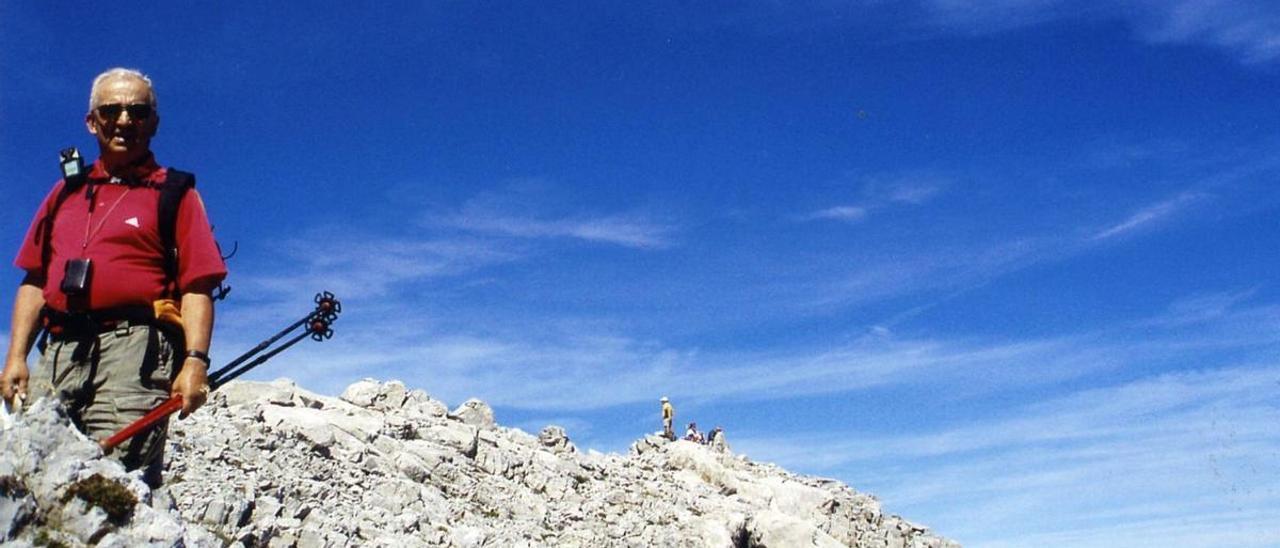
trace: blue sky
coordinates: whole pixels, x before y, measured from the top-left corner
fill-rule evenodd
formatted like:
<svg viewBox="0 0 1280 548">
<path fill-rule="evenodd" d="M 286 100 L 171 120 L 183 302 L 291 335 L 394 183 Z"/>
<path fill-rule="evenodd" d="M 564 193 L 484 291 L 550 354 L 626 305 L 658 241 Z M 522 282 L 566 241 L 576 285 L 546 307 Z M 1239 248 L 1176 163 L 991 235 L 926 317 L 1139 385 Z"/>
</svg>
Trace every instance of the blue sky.
<svg viewBox="0 0 1280 548">
<path fill-rule="evenodd" d="M 347 308 L 333 341 L 299 347 L 254 373 L 259 380 L 285 376 L 330 395 L 361 377 L 399 378 L 454 405 L 475 396 L 494 404 L 501 422 L 535 432 L 547 423 L 563 424 L 580 447 L 616 452 L 658 425 L 658 396 L 674 399 L 678 421 L 723 426 L 736 450 L 801 472 L 835 477 L 880 497 L 886 507 L 971 546 L 1277 546 L 1280 534 L 1280 288 L 1276 288 L 1280 165 L 1280 7 L 1249 1 L 886 0 L 858 2 L 647 2 L 636 8 L 492 2 L 381 3 L 382 7 L 147 3 L 101 9 L 78 3 L 0 3 L 0 233 L 10 256 L 56 173 L 56 151 L 70 145 L 94 151 L 82 121 L 92 76 L 111 66 L 138 67 L 156 80 L 162 123 L 154 145 L 159 161 L 195 172 L 223 247 L 236 243 L 230 297 L 219 309 L 214 362 L 230 359 L 304 311 L 316 290 L 334 290 Z M 21 275 L 11 267 L 0 282 L 15 287 Z M 0 292 L 0 310 L 12 307 L 12 292 Z"/>
</svg>

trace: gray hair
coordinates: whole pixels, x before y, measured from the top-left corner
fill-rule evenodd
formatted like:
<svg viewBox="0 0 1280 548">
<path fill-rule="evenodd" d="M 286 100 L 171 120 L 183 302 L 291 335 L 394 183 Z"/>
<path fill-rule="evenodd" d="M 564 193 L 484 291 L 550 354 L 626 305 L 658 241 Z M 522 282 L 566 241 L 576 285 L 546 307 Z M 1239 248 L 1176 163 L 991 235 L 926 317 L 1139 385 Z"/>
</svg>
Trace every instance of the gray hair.
<svg viewBox="0 0 1280 548">
<path fill-rule="evenodd" d="M 112 68 L 98 75 L 94 80 L 91 89 L 89 104 L 90 112 L 98 105 L 97 100 L 102 86 L 108 81 L 124 79 L 134 79 L 145 83 L 148 89 L 148 102 L 153 108 L 157 108 L 157 101 L 155 92 L 150 78 L 141 72 L 135 69 L 121 68 Z"/>
</svg>

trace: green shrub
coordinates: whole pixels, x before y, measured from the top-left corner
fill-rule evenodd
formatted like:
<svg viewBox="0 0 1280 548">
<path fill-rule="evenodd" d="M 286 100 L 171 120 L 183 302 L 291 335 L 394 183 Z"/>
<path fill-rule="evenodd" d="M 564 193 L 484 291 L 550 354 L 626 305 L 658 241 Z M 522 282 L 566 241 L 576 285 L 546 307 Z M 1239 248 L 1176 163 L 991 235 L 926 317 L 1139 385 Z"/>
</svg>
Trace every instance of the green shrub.
<svg viewBox="0 0 1280 548">
<path fill-rule="evenodd" d="M 131 518 L 135 507 L 138 502 L 137 497 L 123 485 L 107 479 L 99 474 L 95 474 L 71 485 L 62 499 L 64 503 L 75 497 L 85 501 L 87 505 L 100 507 L 107 515 L 110 521 L 117 525 L 123 525 Z"/>
</svg>

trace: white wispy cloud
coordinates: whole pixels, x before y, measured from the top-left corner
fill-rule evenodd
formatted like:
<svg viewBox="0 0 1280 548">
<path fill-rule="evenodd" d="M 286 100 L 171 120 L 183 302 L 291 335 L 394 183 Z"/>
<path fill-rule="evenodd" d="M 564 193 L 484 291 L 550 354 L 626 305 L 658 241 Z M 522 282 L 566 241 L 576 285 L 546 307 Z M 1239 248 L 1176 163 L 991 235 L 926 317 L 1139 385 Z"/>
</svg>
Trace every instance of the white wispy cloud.
<svg viewBox="0 0 1280 548">
<path fill-rule="evenodd" d="M 1079 21 L 1088 23 L 1117 22 L 1126 26 L 1137 40 L 1153 45 L 1186 44 L 1218 49 L 1246 64 L 1266 64 L 1280 61 L 1280 6 L 1267 0 L 873 0 L 840 2 L 824 0 L 796 0 L 788 3 L 768 2 L 742 3 L 720 15 L 720 24 L 767 34 L 782 32 L 811 32 L 815 29 L 853 27 L 870 35 L 877 33 L 913 39 L 938 33 L 954 35 L 985 35 L 1062 21 Z"/>
<path fill-rule="evenodd" d="M 861 201 L 856 205 L 844 204 L 823 209 L 801 216 L 801 220 L 832 220 L 850 222 L 861 221 L 873 211 L 895 206 L 923 204 L 941 193 L 952 181 L 948 178 L 937 174 L 921 172 L 911 172 L 902 174 L 865 176 L 855 178 L 854 184 L 860 187 Z"/>
<path fill-rule="evenodd" d="M 1122 222 L 1102 230 L 1092 236 L 1092 240 L 1105 240 L 1126 234 L 1168 218 L 1184 210 L 1206 196 L 1193 192 L 1184 192 L 1174 197 L 1145 207 L 1130 216 Z"/>
<path fill-rule="evenodd" d="M 1125 0 L 1114 2 L 1087 0 L 925 0 L 920 3 L 927 15 L 929 24 L 955 32 L 974 33 L 991 33 L 1058 20 L 1117 20 L 1126 22 L 1140 40 L 1153 44 L 1196 44 L 1220 49 L 1235 55 L 1244 63 L 1269 63 L 1280 59 L 1280 7 L 1276 3 L 1257 0 Z"/>
<path fill-rule="evenodd" d="M 1273 426 L 1280 420 L 1280 364 L 1273 359 L 1280 344 L 1280 310 L 1269 304 L 1251 304 L 1252 290 L 1187 296 L 1151 318 L 1060 341 L 988 348 L 983 352 L 1033 364 L 1034 374 L 1047 374 L 1076 365 L 1039 361 L 1046 357 L 1072 355 L 1095 369 L 1065 385 L 1078 387 L 1043 401 L 992 407 L 996 415 L 910 433 L 838 432 L 770 432 L 730 436 L 731 444 L 755 458 L 777 462 L 793 469 L 839 476 L 859 488 L 876 492 L 888 506 L 967 544 L 987 546 L 1069 545 L 1074 546 L 1215 546 L 1223 524 L 1231 524 L 1233 546 L 1272 546 L 1280 536 L 1280 525 L 1264 517 L 1280 509 L 1280 431 Z M 976 361 L 995 365 L 987 378 L 1010 382 L 999 358 Z M 990 404 L 1001 386 L 986 386 L 968 396 Z M 954 394 L 967 384 L 960 378 L 942 384 L 939 392 Z M 1167 371 L 1142 375 L 1138 371 Z"/>
<path fill-rule="evenodd" d="M 1230 367 L 1157 375 L 1110 386 L 1079 391 L 1044 402 L 1006 410 L 1006 418 L 922 434 L 790 436 L 781 432 L 757 439 L 729 439 L 735 446 L 754 456 L 802 469 L 841 473 L 859 487 L 872 489 L 891 506 L 967 543 L 985 546 L 1069 545 L 1076 546 L 1124 546 L 1128 545 L 1199 546 L 1226 523 L 1239 527 L 1241 546 L 1269 546 L 1280 536 L 1280 524 L 1259 518 L 1280 508 L 1280 464 L 1273 458 L 1280 450 L 1280 432 L 1274 428 L 1280 413 L 1272 403 L 1280 396 L 1280 364 Z M 1070 523 L 1054 516 L 1072 516 Z"/>
<path fill-rule="evenodd" d="M 1209 211 L 1218 216 L 1251 216 L 1276 206 L 1276 196 L 1269 184 L 1280 168 L 1280 156 L 1275 155 L 1275 142 L 1263 141 L 1226 155 L 1186 154 L 1186 145 L 1179 143 L 1135 145 L 1146 154 L 1165 156 L 1192 174 L 1174 183 L 1179 190 L 1170 196 L 1115 217 L 1118 221 L 1081 223 L 1070 217 L 1058 226 L 1029 233 L 1004 233 L 985 241 L 971 239 L 940 246 L 927 240 L 908 241 L 889 252 L 873 255 L 860 254 L 855 250 L 848 256 L 820 257 L 809 263 L 823 265 L 807 278 L 773 290 L 777 294 L 786 295 L 798 310 L 821 312 L 902 296 L 917 295 L 930 300 L 901 315 L 908 318 L 977 287 L 982 287 L 1007 275 L 1034 266 L 1072 259 L 1123 238 L 1150 234 L 1178 223 L 1202 222 L 1211 217 L 1194 214 Z M 893 185 L 881 183 L 863 194 L 867 200 L 895 195 Z M 934 175 L 935 184 L 924 186 L 930 199 L 945 191 L 948 178 Z M 1101 164 L 1095 152 L 1086 156 L 1083 163 L 1096 168 Z M 1100 210 L 1110 209 L 1106 195 L 1096 199 Z M 930 181 L 928 174 L 915 176 L 917 180 Z M 875 216 L 874 208 L 868 208 L 867 216 Z M 796 265 L 788 265 L 788 272 L 796 271 Z M 902 179 L 886 177 L 889 182 Z"/>
<path fill-rule="evenodd" d="M 1147 367 L 1179 360 L 1203 358 L 1227 346 L 1246 347 L 1279 342 L 1265 326 L 1280 325 L 1280 314 L 1269 308 L 1245 308 L 1213 319 L 1225 329 L 1169 330 L 1160 335 L 1150 333 L 1152 323 L 1056 338 L 995 342 L 897 337 L 883 329 L 844 344 L 760 352 L 684 347 L 633 338 L 613 329 L 594 327 L 597 322 L 548 317 L 490 321 L 481 329 L 462 328 L 407 305 L 385 307 L 345 321 L 343 350 L 314 358 L 324 364 L 290 376 L 312 377 L 317 370 L 326 374 L 316 380 L 335 390 L 367 370 L 412 382 L 421 377 L 432 392 L 448 401 L 477 396 L 495 405 L 550 412 L 608 408 L 653 400 L 654 394 L 713 401 L 765 401 L 809 395 L 847 393 L 896 386 L 943 387 L 955 396 L 972 397 L 985 393 L 1058 383 L 1140 363 Z M 1237 319 L 1264 326 L 1256 331 Z"/>
<path fill-rule="evenodd" d="M 528 255 L 517 247 L 479 238 L 373 234 L 347 226 L 334 226 L 310 231 L 302 237 L 274 242 L 265 259 L 233 265 L 228 281 L 233 288 L 230 298 L 218 306 L 217 328 L 212 346 L 221 363 L 250 347 L 312 309 L 312 297 L 319 291 L 332 291 L 343 303 L 345 311 L 333 327 L 339 335 L 318 348 L 305 343 L 278 358 L 252 378 L 269 379 L 282 374 L 314 389 L 330 392 L 390 364 L 405 362 L 401 350 L 385 343 L 409 341 L 432 327 L 424 321 L 435 313 L 433 299 L 418 293 L 431 284 L 475 275 L 487 268 L 524 259 Z"/>
<path fill-rule="evenodd" d="M 1096 12 L 1097 6 L 1092 1 L 1049 0 L 919 0 L 918 5 L 924 10 L 927 24 L 956 32 L 973 33 L 990 33 L 1028 26 L 1066 17 L 1077 17 Z"/>
<path fill-rule="evenodd" d="M 1022 363 L 1058 363 L 1061 371 L 1074 375 L 1109 362 L 1080 355 L 1054 359 L 1065 347 L 1061 340 L 986 346 L 955 342 L 894 339 L 886 329 L 852 343 L 825 348 L 753 353 L 681 347 L 631 337 L 594 321 L 546 316 L 489 320 L 472 328 L 439 316 L 448 312 L 416 301 L 387 301 L 367 295 L 350 296 L 339 293 L 347 310 L 335 328 L 340 335 L 317 349 L 308 347 L 279 362 L 264 378 L 282 374 L 320 391 L 334 392 L 362 376 L 372 375 L 421 383 L 434 394 L 453 402 L 476 395 L 495 405 L 547 411 L 567 411 L 610 407 L 651 400 L 657 392 L 687 398 L 755 400 L 863 389 L 877 386 L 970 376 L 978 370 L 1002 370 L 1003 378 L 1011 383 L 1032 382 L 1030 374 L 1017 371 Z M 237 304 L 220 320 L 219 349 L 249 347 L 264 325 L 280 318 L 280 302 L 258 306 Z M 286 310 L 309 304 L 308 295 L 298 295 Z"/>
<path fill-rule="evenodd" d="M 641 211 L 603 213 L 566 210 L 566 202 L 575 203 L 579 200 L 557 199 L 560 187 L 540 179 L 527 179 L 513 182 L 498 190 L 483 192 L 469 199 L 454 211 L 442 210 L 421 219 L 425 227 L 446 227 L 485 236 L 524 239 L 571 239 L 641 249 L 656 249 L 671 246 L 678 227 Z"/>
<path fill-rule="evenodd" d="M 612 216 L 552 219 L 510 216 L 499 213 L 478 214 L 472 213 L 446 219 L 447 224 L 464 230 L 520 238 L 570 238 L 637 248 L 662 248 L 671 245 L 670 237 L 674 228 L 637 216 L 616 215 Z"/>
<path fill-rule="evenodd" d="M 809 32 L 813 29 L 866 25 L 865 31 L 882 31 L 892 24 L 910 31 L 897 34 L 914 38 L 934 32 L 965 35 L 982 35 L 1003 32 L 1060 21 L 1118 22 L 1128 27 L 1136 40 L 1153 45 L 1190 44 L 1221 50 L 1247 64 L 1273 63 L 1280 59 L 1280 6 L 1266 0 L 912 0 L 901 2 L 874 0 L 859 2 L 831 2 L 823 0 L 799 0 L 783 4 L 771 2 L 755 2 L 724 17 L 723 24 L 744 27 L 761 32 Z"/>
<path fill-rule="evenodd" d="M 961 350 L 925 341 L 910 341 L 874 348 L 868 345 L 765 355 L 756 355 L 673 348 L 606 334 L 562 334 L 548 341 L 549 333 L 495 336 L 453 335 L 431 331 L 395 336 L 379 332 L 375 322 L 344 318 L 337 327 L 342 337 L 326 343 L 322 355 L 299 354 L 297 362 L 280 364 L 271 374 L 288 376 L 322 391 L 338 391 L 349 382 L 366 375 L 403 379 L 413 385 L 419 382 L 434 395 L 455 403 L 469 397 L 480 397 L 493 405 L 562 413 L 650 402 L 658 393 L 685 399 L 769 400 L 807 394 L 829 393 L 976 374 L 977 367 L 1016 368 L 1019 357 L 1028 362 L 1047 359 L 1045 349 L 1019 345 Z M 1030 382 L 1029 375 L 1009 373 L 1002 382 Z M 1064 363 L 1063 371 L 1083 372 L 1085 364 L 1071 360 L 1070 368 Z"/>
<path fill-rule="evenodd" d="M 1245 63 L 1267 63 L 1280 59 L 1280 7 L 1273 2 L 1253 0 L 1222 0 L 1212 1 L 1190 0 L 1134 0 L 1128 12 L 1133 14 L 1135 26 L 1145 40 L 1155 43 L 1201 43 L 1237 53 Z"/>
<path fill-rule="evenodd" d="M 1086 153 L 1086 165 L 1102 168 L 1124 168 L 1153 163 L 1176 161 L 1186 161 L 1195 156 L 1188 154 L 1191 145 L 1184 141 L 1166 137 L 1162 137 L 1139 141 L 1128 141 L 1118 140 L 1113 137 L 1103 137 L 1089 147 L 1091 151 Z"/>
<path fill-rule="evenodd" d="M 412 281 L 471 273 L 483 267 L 520 259 L 524 254 L 516 248 L 476 238 L 451 238 L 386 236 L 359 232 L 341 227 L 330 227 L 307 237 L 285 241 L 276 247 L 275 254 L 279 261 L 260 270 L 237 271 L 237 284 L 246 285 L 248 290 L 268 294 L 290 293 L 294 287 L 325 287 L 344 295 L 360 298 L 382 297 L 403 284 Z M 316 242 L 324 242 L 322 247 L 317 247 Z"/>
<path fill-rule="evenodd" d="M 1261 286 L 1256 286 L 1242 290 L 1219 292 L 1204 292 L 1184 297 L 1170 304 L 1166 315 L 1149 321 L 1150 325 L 1174 326 L 1201 323 L 1211 321 L 1222 317 L 1232 312 L 1236 308 L 1258 294 Z"/>
<path fill-rule="evenodd" d="M 804 218 L 810 220 L 817 220 L 821 219 L 847 221 L 850 222 L 861 220 L 866 217 L 867 209 L 863 207 L 853 206 L 837 206 L 813 212 Z"/>
<path fill-rule="evenodd" d="M 923 204 L 938 195 L 953 183 L 952 178 L 941 174 L 924 171 L 910 171 L 905 173 L 872 175 L 862 179 L 862 193 L 870 200 L 880 203 L 899 203 L 916 205 Z"/>
<path fill-rule="evenodd" d="M 789 299 L 799 308 L 820 311 L 857 305 L 897 296 L 942 293 L 942 298 L 987 284 L 1001 276 L 1030 266 L 1068 256 L 1079 251 L 1078 243 L 1056 237 L 1038 238 L 1008 238 L 1002 241 L 964 246 L 950 246 L 943 250 L 921 245 L 919 249 L 906 249 L 899 255 L 855 261 L 842 260 L 841 264 L 857 266 L 825 281 L 814 282 L 795 288 Z"/>
</svg>

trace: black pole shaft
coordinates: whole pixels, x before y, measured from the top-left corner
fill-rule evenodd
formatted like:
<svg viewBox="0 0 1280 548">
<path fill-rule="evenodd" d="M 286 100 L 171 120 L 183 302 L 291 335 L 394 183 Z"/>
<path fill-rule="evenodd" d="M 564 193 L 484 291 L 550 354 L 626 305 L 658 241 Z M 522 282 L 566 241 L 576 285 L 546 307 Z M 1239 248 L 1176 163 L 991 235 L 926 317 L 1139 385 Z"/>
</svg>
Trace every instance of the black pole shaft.
<svg viewBox="0 0 1280 548">
<path fill-rule="evenodd" d="M 210 377 L 209 382 L 211 389 L 215 390 L 275 356 L 286 349 L 307 337 L 312 333 L 309 330 L 296 336 L 279 346 L 253 360 L 234 371 L 230 371 L 226 366 Z"/>
<path fill-rule="evenodd" d="M 246 352 L 216 371 L 210 374 L 208 378 L 213 379 L 231 370 L 241 363 L 257 354 L 265 349 L 293 330 L 313 319 L 316 313 L 314 311 L 287 327 L 268 339 L 260 343 L 252 349 Z"/>
</svg>

